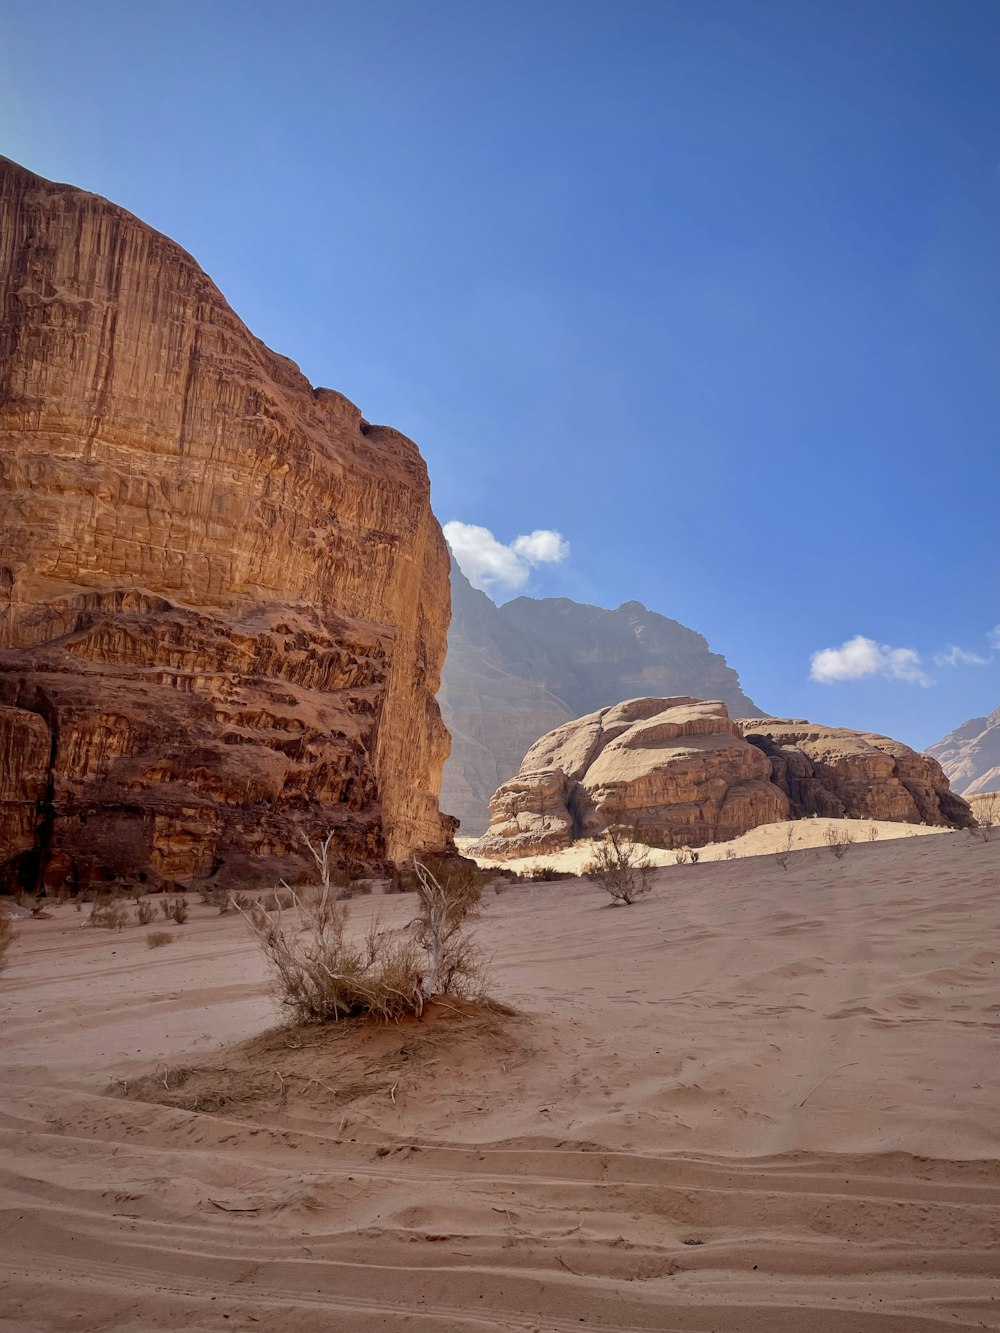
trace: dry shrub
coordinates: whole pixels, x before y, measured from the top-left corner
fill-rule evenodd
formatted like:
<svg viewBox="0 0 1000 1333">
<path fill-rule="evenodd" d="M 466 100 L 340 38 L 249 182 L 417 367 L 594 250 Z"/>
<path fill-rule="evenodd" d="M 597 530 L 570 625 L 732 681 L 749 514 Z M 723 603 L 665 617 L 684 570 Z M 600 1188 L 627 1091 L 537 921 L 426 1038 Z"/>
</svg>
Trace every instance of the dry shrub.
<svg viewBox="0 0 1000 1333">
<path fill-rule="evenodd" d="M 675 864 L 696 864 L 699 859 L 699 853 L 688 846 L 684 845 L 676 850 L 675 855 Z"/>
<path fill-rule="evenodd" d="M 149 931 L 146 936 L 147 946 L 151 949 L 161 947 L 169 944 L 173 942 L 174 936 L 173 932 L 165 930 Z"/>
<path fill-rule="evenodd" d="M 456 862 L 436 875 L 425 866 L 415 866 L 421 900 L 421 914 L 402 931 L 385 928 L 376 914 L 361 940 L 346 937 L 347 911 L 342 889 L 326 876 L 326 883 L 310 895 L 286 888 L 292 907 L 268 906 L 264 902 L 238 908 L 275 973 L 279 1000 L 297 1022 L 334 1022 L 360 1015 L 384 1021 L 421 1013 L 426 1000 L 436 993 L 480 998 L 484 971 L 483 959 L 462 926 L 479 903 L 478 875 L 463 868 L 467 863 Z M 421 949 L 429 956 L 430 969 L 423 967 Z"/>
<path fill-rule="evenodd" d="M 782 848 L 776 855 L 776 860 L 778 864 L 782 869 L 787 870 L 790 853 L 792 848 L 793 838 L 793 830 L 789 826 L 786 831 L 786 837 L 785 842 Z"/>
<path fill-rule="evenodd" d="M 515 873 L 517 878 L 533 882 L 553 882 L 580 878 L 578 874 L 573 871 L 549 868 L 542 865 L 533 865 Z"/>
<path fill-rule="evenodd" d="M 156 905 L 150 898 L 142 898 L 136 904 L 136 911 L 137 923 L 141 926 L 149 925 L 155 918 L 156 914 Z"/>
<path fill-rule="evenodd" d="M 4 969 L 7 963 L 7 955 L 16 935 L 14 927 L 13 918 L 4 906 L 0 906 L 0 972 Z"/>
<path fill-rule="evenodd" d="M 989 842 L 1000 820 L 1000 799 L 994 792 L 984 799 L 977 802 L 976 815 L 976 824 L 971 831 L 985 842 Z"/>
<path fill-rule="evenodd" d="M 879 829 L 874 825 L 869 827 L 867 834 L 867 838 L 870 843 L 875 843 L 879 837 Z"/>
<path fill-rule="evenodd" d="M 127 917 L 125 903 L 113 898 L 96 901 L 93 905 L 87 923 L 90 926 L 112 930 L 122 930 L 127 923 Z"/>
<path fill-rule="evenodd" d="M 402 867 L 394 866 L 389 880 L 382 891 L 386 894 L 399 894 L 416 892 L 418 887 L 417 877 L 411 867 Z"/>
<path fill-rule="evenodd" d="M 839 829 L 832 826 L 827 828 L 824 836 L 825 841 L 831 852 L 838 860 L 843 858 L 847 853 L 854 840 L 852 833 L 846 829 Z"/>
<path fill-rule="evenodd" d="M 187 921 L 189 909 L 186 901 L 182 896 L 174 899 L 162 899 L 161 904 L 161 909 L 165 920 L 171 920 L 181 926 Z"/>
<path fill-rule="evenodd" d="M 630 905 L 650 891 L 652 870 L 647 849 L 637 841 L 634 832 L 614 823 L 606 830 L 604 839 L 599 845 L 593 860 L 585 869 L 586 873 L 607 892 L 615 903 Z"/>
<path fill-rule="evenodd" d="M 727 846 L 724 853 L 724 859 L 729 860 L 739 859 L 735 848 L 731 846 Z"/>
</svg>

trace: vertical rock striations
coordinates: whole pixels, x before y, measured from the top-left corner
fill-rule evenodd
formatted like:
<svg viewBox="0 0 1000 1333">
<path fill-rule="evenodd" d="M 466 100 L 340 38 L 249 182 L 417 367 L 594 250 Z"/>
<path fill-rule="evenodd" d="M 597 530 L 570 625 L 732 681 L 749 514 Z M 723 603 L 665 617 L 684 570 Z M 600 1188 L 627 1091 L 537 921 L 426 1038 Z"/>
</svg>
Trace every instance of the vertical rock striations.
<svg viewBox="0 0 1000 1333">
<path fill-rule="evenodd" d="M 294 364 L 254 339 L 198 265 L 181 248 L 112 203 L 0 160 L 0 763 L 0 876 L 7 882 L 77 882 L 121 876 L 182 880 L 211 873 L 230 878 L 294 866 L 301 829 L 338 828 L 344 853 L 371 862 L 447 846 L 451 824 L 438 813 L 438 790 L 449 743 L 435 701 L 449 620 L 448 555 L 430 506 L 427 473 L 416 446 L 394 430 L 370 426 L 341 394 L 311 387 Z"/>
</svg>

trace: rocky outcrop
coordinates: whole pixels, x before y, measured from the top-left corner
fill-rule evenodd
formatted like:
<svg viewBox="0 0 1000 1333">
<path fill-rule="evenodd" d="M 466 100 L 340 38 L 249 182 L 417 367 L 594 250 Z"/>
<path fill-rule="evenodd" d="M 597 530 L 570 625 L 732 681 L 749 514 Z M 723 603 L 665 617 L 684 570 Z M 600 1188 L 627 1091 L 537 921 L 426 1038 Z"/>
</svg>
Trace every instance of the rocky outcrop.
<svg viewBox="0 0 1000 1333">
<path fill-rule="evenodd" d="M 312 387 L 293 364 L 253 338 L 189 254 L 112 203 L 0 161 L 0 771 L 0 882 L 29 886 L 121 877 L 175 881 L 211 874 L 230 880 L 296 869 L 302 829 L 337 828 L 344 855 L 371 863 L 447 846 L 452 824 L 438 812 L 439 779 L 449 742 L 435 700 L 449 617 L 447 550 L 430 508 L 427 472 L 415 446 L 392 429 L 370 426 L 341 394 Z"/>
<path fill-rule="evenodd" d="M 988 715 L 970 719 L 926 751 L 940 763 L 956 790 L 966 797 L 1000 789 L 1000 708 Z"/>
<path fill-rule="evenodd" d="M 496 788 L 517 772 L 523 754 L 541 734 L 580 715 L 646 693 L 722 699 L 736 715 L 755 716 L 759 711 L 741 690 L 738 677 L 721 656 L 710 652 L 704 637 L 632 601 L 612 611 L 567 600 L 518 598 L 499 607 L 472 586 L 452 561 L 452 621 L 439 701 L 452 738 L 452 753 L 443 773 L 442 808 L 459 817 L 463 833 L 477 835 L 487 827 L 489 799 Z"/>
<path fill-rule="evenodd" d="M 529 749 L 515 778 L 500 786 L 491 802 L 492 820 L 487 834 L 476 844 L 476 854 L 501 859 L 544 854 L 564 849 L 577 839 L 599 836 L 610 824 L 624 824 L 646 844 L 668 848 L 730 840 L 762 824 L 817 815 L 965 826 L 972 822 L 967 804 L 952 793 L 937 763 L 888 738 L 790 720 L 760 719 L 732 720 L 724 703 L 674 697 L 637 699 L 602 709 L 553 730 Z"/>
</svg>

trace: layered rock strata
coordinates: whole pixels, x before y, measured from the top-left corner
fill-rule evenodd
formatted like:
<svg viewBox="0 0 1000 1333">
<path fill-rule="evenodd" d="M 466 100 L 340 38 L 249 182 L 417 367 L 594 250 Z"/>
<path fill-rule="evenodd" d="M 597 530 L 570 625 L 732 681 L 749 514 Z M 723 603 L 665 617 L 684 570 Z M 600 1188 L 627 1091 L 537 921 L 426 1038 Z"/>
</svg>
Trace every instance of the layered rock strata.
<svg viewBox="0 0 1000 1333">
<path fill-rule="evenodd" d="M 207 874 L 229 881 L 301 867 L 301 832 L 336 827 L 343 856 L 373 863 L 449 846 L 452 824 L 438 812 L 439 781 L 449 742 L 435 700 L 449 619 L 448 554 L 430 506 L 427 471 L 415 445 L 394 430 L 371 426 L 341 394 L 311 386 L 294 365 L 253 338 L 197 263 L 177 245 L 108 201 L 43 179 L 0 159 L 0 772 L 0 883 L 30 887 L 126 878 L 182 882 Z"/>
<path fill-rule="evenodd" d="M 476 845 L 476 854 L 501 859 L 539 855 L 561 850 L 577 839 L 599 836 L 610 824 L 626 825 L 648 844 L 670 848 L 730 840 L 759 825 L 817 815 L 965 826 L 973 820 L 967 804 L 952 792 L 937 762 L 887 738 L 791 720 L 759 719 L 734 721 L 723 703 L 676 697 L 637 699 L 602 709 L 555 729 L 530 747 L 515 778 L 501 785 L 491 801 L 492 820 L 488 832 Z"/>
<path fill-rule="evenodd" d="M 460 818 L 463 833 L 479 835 L 489 821 L 488 802 L 497 787 L 517 773 L 521 758 L 539 735 L 592 710 L 645 694 L 686 695 L 723 700 L 735 715 L 754 716 L 759 712 L 741 689 L 738 675 L 701 635 L 632 601 L 612 611 L 563 599 L 517 598 L 499 607 L 473 586 L 452 562 L 452 620 L 439 700 L 452 738 L 452 752 L 444 770 L 441 807 Z"/>
</svg>

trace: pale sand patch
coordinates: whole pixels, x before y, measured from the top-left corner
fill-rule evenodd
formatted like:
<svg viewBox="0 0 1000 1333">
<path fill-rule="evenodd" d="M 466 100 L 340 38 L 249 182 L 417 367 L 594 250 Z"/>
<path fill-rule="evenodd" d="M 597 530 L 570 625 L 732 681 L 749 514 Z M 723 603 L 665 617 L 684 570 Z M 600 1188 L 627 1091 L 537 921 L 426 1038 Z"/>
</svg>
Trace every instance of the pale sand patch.
<svg viewBox="0 0 1000 1333">
<path fill-rule="evenodd" d="M 488 894 L 480 940 L 495 956 L 496 993 L 524 1015 L 483 1029 L 452 1013 L 447 1021 L 304 1047 L 302 1034 L 258 1044 L 256 1068 L 303 1075 L 283 1101 L 279 1081 L 215 1115 L 120 1097 L 117 1083 L 187 1064 L 228 1067 L 248 1056 L 219 1047 L 255 1036 L 275 1017 L 263 963 L 239 922 L 196 905 L 173 945 L 150 951 L 136 926 L 117 936 L 79 928 L 80 915 L 61 907 L 53 921 L 24 921 L 0 990 L 0 1205 L 0 1320 L 5 1331 L 124 1330 L 469 1331 L 664 1330 L 727 1333 L 925 1333 L 1000 1327 L 1000 1014 L 998 1002 L 1000 844 L 961 835 L 859 843 L 839 862 L 824 848 L 794 851 L 785 871 L 769 856 L 661 869 L 649 899 L 616 909 L 588 881 L 518 884 Z M 358 899 L 357 925 L 379 907 L 398 923 L 412 915 L 412 899 Z"/>
<path fill-rule="evenodd" d="M 743 857 L 765 856 L 786 850 L 788 829 L 792 832 L 792 850 L 826 846 L 827 831 L 832 829 L 849 834 L 855 843 L 867 843 L 874 828 L 878 841 L 916 836 L 954 833 L 950 828 L 885 821 L 817 818 L 781 822 L 760 826 L 733 840 L 697 848 L 700 863 Z M 562 851 L 548 855 L 499 860 L 476 856 L 474 850 L 477 838 L 456 837 L 456 844 L 461 852 L 483 868 L 506 868 L 519 873 L 545 869 L 580 874 L 593 859 L 597 840 L 583 839 Z M 660 848 L 646 848 L 650 863 L 656 866 L 676 865 L 677 852 Z"/>
</svg>

